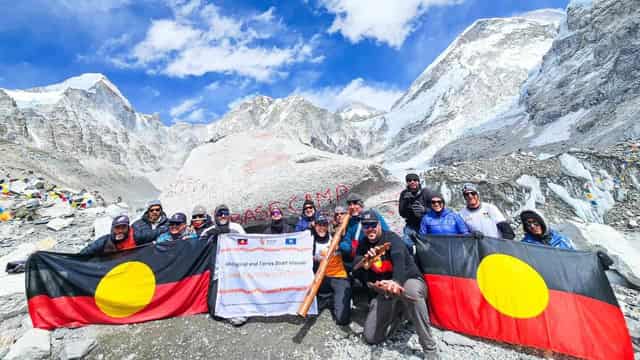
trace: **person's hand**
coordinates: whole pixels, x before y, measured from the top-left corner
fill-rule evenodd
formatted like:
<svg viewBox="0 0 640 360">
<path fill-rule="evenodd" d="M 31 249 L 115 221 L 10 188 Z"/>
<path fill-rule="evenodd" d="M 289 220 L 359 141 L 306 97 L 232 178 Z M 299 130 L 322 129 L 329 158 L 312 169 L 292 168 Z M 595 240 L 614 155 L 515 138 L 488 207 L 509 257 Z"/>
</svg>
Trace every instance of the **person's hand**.
<svg viewBox="0 0 640 360">
<path fill-rule="evenodd" d="M 426 211 L 425 207 L 419 202 L 414 202 L 411 206 L 411 208 L 413 212 L 416 217 L 421 218 L 424 214 Z"/>
<path fill-rule="evenodd" d="M 383 280 L 381 281 L 380 282 L 380 287 L 385 291 L 389 293 L 394 295 L 398 295 L 402 293 L 404 290 L 398 283 L 392 280 Z"/>
<path fill-rule="evenodd" d="M 368 250 L 365 256 L 368 260 L 371 259 L 376 256 L 376 252 L 375 248 L 372 248 Z"/>
<path fill-rule="evenodd" d="M 472 237 L 476 239 L 481 239 L 485 236 L 484 235 L 481 231 L 477 230 L 472 230 L 471 233 Z"/>
</svg>

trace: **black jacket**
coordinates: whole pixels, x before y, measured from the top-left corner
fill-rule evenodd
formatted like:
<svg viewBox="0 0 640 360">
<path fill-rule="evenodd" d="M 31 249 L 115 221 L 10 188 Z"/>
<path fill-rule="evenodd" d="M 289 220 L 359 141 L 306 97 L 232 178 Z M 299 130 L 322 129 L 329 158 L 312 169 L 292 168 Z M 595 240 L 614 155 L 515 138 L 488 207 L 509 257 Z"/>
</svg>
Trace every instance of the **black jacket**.
<svg viewBox="0 0 640 360">
<path fill-rule="evenodd" d="M 142 217 L 133 223 L 132 226 L 134 230 L 134 234 L 135 240 L 138 245 L 153 242 L 159 235 L 163 233 L 168 232 L 168 220 L 166 214 L 162 212 L 158 225 L 155 229 L 152 229 L 151 223 L 148 218 L 148 210 L 142 216 Z"/>
<path fill-rule="evenodd" d="M 283 218 L 277 223 L 273 222 L 273 221 L 269 223 L 264 231 L 265 234 L 275 234 L 290 233 L 295 232 L 295 228 L 291 225 Z"/>
<path fill-rule="evenodd" d="M 393 280 L 402 286 L 407 280 L 413 278 L 420 279 L 422 276 L 407 248 L 399 236 L 392 232 L 388 231 L 383 231 L 381 235 L 374 244 L 367 239 L 362 240 L 357 249 L 354 264 L 359 263 L 368 251 L 375 246 L 381 245 L 385 243 L 391 243 L 391 249 L 381 256 L 381 261 L 378 266 L 374 265 L 367 272 L 368 281 L 374 282 L 380 280 Z"/>
<path fill-rule="evenodd" d="M 422 218 L 428 209 L 430 209 L 432 192 L 427 188 L 421 188 L 415 193 L 413 193 L 408 189 L 403 190 L 400 194 L 399 201 L 399 215 L 405 219 L 407 226 L 417 231 L 419 230 Z M 414 203 L 420 203 L 424 208 L 424 212 L 418 213 L 413 208 Z"/>
</svg>

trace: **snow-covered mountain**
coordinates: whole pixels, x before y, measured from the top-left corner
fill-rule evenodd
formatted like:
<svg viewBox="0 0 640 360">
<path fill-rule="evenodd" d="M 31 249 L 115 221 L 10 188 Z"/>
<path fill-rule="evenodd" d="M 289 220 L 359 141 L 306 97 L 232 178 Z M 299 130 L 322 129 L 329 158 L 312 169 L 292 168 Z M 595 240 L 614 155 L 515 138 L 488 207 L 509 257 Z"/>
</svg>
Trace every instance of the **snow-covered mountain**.
<svg viewBox="0 0 640 360">
<path fill-rule="evenodd" d="M 114 84 L 101 74 L 84 74 L 53 85 L 24 90 L 0 89 L 0 140 L 22 144 L 45 152 L 60 153 L 85 163 L 90 173 L 101 176 L 100 163 L 104 162 L 121 167 L 130 173 L 123 176 L 140 176 L 154 174 L 165 169 L 176 169 L 181 166 L 190 149 L 207 138 L 206 127 L 181 124 L 168 127 L 161 123 L 158 115 L 149 115 L 135 112 L 131 105 Z M 148 176 L 154 181 L 159 180 L 158 176 Z"/>
<path fill-rule="evenodd" d="M 258 96 L 238 105 L 230 111 L 220 120 L 209 125 L 209 136 L 213 139 L 219 139 L 232 134 L 251 131 L 266 131 L 273 132 L 317 149 L 335 153 L 352 155 L 357 157 L 362 155 L 364 150 L 360 140 L 360 133 L 351 124 L 353 117 L 342 117 L 343 113 L 333 113 L 325 109 L 319 108 L 297 94 L 283 99 L 275 99 L 265 96 Z M 366 112 L 373 111 L 368 108 Z M 354 111 L 353 115 L 357 115 Z"/>
<path fill-rule="evenodd" d="M 533 72 L 522 88 L 519 100 L 510 108 L 486 124 L 470 132 L 468 136 L 442 150 L 435 158 L 439 161 L 466 159 L 508 153 L 518 149 L 531 148 L 539 152 L 557 153 L 575 147 L 600 149 L 623 140 L 640 137 L 640 123 L 637 119 L 640 114 L 640 57 L 637 50 L 640 46 L 640 38 L 637 30 L 640 26 L 640 8 L 636 0 L 604 0 L 584 1 L 580 0 L 569 3 L 566 18 L 557 37 L 539 69 Z"/>
<path fill-rule="evenodd" d="M 547 11 L 510 18 L 481 19 L 472 24 L 417 78 L 404 95 L 395 103 L 390 112 L 372 120 L 370 125 L 380 133 L 385 133 L 383 146 L 370 146 L 370 151 L 379 155 L 388 166 L 401 172 L 408 168 L 424 168 L 439 149 L 464 134 L 466 130 L 484 123 L 510 106 L 518 97 L 520 88 L 531 70 L 539 66 L 545 53 L 549 50 L 558 30 L 559 19 L 564 15 L 558 11 Z"/>
<path fill-rule="evenodd" d="M 353 102 L 342 107 L 337 110 L 336 113 L 339 117 L 345 120 L 356 122 L 364 120 L 380 115 L 384 113 L 384 111 L 375 108 L 363 103 L 359 102 Z"/>
</svg>

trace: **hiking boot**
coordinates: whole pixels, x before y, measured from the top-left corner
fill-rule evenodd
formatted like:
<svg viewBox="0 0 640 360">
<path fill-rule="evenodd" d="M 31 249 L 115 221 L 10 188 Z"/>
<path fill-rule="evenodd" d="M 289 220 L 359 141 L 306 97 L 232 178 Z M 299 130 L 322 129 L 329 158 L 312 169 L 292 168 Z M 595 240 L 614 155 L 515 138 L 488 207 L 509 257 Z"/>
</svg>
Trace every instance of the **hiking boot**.
<svg viewBox="0 0 640 360">
<path fill-rule="evenodd" d="M 424 349 L 423 352 L 423 359 L 426 360 L 436 360 L 440 359 L 440 356 L 437 347 L 436 347 L 432 349 Z"/>
<path fill-rule="evenodd" d="M 248 318 L 246 317 L 233 317 L 235 318 L 230 318 L 229 321 L 233 326 L 240 326 L 244 324 L 248 321 Z"/>
</svg>

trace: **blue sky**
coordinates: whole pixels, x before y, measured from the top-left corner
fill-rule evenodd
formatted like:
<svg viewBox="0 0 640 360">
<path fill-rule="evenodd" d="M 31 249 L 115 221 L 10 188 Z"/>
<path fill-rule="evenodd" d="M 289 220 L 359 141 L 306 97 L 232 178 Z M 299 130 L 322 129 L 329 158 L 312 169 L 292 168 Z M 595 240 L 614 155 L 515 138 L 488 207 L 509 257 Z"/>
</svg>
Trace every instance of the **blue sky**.
<svg viewBox="0 0 640 360">
<path fill-rule="evenodd" d="M 260 94 L 276 97 L 301 94 L 319 105 L 333 110 L 351 101 L 361 101 L 386 110 L 423 70 L 468 26 L 479 18 L 511 16 L 540 8 L 566 8 L 568 0 L 289 0 L 284 2 L 239 0 L 25 0 L 14 3 L 0 24 L 0 88 L 26 88 L 54 83 L 85 72 L 101 72 L 116 84 L 137 110 L 146 113 L 159 112 L 165 124 L 176 121 L 209 122 L 225 114 L 232 105 L 245 98 Z"/>
</svg>

